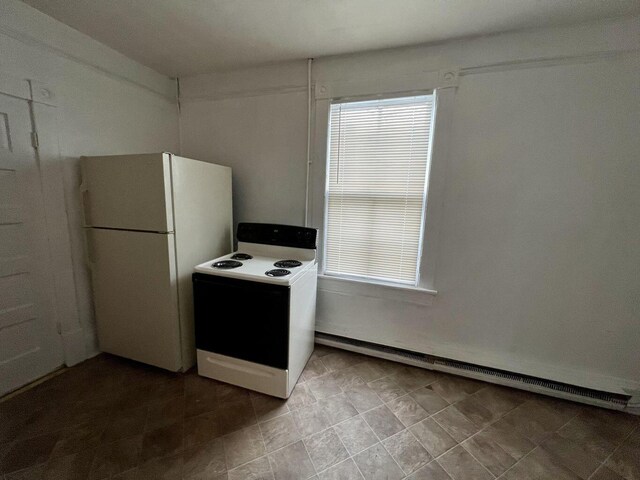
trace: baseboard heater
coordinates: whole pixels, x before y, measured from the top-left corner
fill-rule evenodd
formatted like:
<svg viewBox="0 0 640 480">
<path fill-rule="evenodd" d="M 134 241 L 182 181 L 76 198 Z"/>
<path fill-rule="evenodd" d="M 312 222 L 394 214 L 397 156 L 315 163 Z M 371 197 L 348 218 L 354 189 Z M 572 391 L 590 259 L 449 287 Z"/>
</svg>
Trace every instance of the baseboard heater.
<svg viewBox="0 0 640 480">
<path fill-rule="evenodd" d="M 631 396 L 602 391 L 568 384 L 483 366 L 383 345 L 320 332 L 316 332 L 316 343 L 399 362 L 414 366 L 453 374 L 555 397 L 616 410 L 626 410 L 637 414 L 635 405 L 630 405 Z"/>
</svg>

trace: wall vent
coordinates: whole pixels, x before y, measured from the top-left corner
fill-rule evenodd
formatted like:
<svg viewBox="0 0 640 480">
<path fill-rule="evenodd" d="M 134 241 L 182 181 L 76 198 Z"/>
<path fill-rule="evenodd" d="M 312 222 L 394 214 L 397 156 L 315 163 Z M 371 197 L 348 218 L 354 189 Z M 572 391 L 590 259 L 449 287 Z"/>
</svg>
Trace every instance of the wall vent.
<svg viewBox="0 0 640 480">
<path fill-rule="evenodd" d="M 368 342 L 324 333 L 316 332 L 316 342 L 322 344 L 401 362 L 428 369 L 437 370 L 534 392 L 617 410 L 624 410 L 627 406 L 631 396 L 601 391 L 502 370 L 420 353 Z"/>
</svg>

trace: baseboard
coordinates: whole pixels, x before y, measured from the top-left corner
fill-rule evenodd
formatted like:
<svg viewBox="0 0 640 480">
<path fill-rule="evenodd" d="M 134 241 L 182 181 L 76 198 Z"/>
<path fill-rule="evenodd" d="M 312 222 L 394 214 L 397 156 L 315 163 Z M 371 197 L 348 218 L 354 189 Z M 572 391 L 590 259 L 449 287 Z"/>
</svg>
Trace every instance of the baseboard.
<svg viewBox="0 0 640 480">
<path fill-rule="evenodd" d="M 80 363 L 87 359 L 87 355 L 84 336 L 84 332 L 82 328 L 79 328 L 74 330 L 62 333 L 61 337 L 63 345 L 65 365 L 69 367 Z"/>
<path fill-rule="evenodd" d="M 449 358 L 437 357 L 369 342 L 317 332 L 315 342 L 320 344 L 399 362 L 418 367 L 457 375 L 563 399 L 615 410 L 619 410 L 638 415 L 640 411 L 632 396 L 587 388 L 507 371 L 495 369 L 456 360 Z"/>
</svg>

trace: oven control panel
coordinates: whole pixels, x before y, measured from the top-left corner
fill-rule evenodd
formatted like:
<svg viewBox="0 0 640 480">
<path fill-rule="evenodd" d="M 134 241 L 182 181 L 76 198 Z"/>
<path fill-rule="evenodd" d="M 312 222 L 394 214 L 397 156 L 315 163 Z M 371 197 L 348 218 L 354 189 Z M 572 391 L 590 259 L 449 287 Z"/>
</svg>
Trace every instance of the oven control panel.
<svg viewBox="0 0 640 480">
<path fill-rule="evenodd" d="M 317 239 L 318 229 L 287 225 L 259 223 L 239 223 L 237 231 L 237 240 L 242 242 L 282 246 L 300 248 L 313 249 L 317 249 Z"/>
</svg>

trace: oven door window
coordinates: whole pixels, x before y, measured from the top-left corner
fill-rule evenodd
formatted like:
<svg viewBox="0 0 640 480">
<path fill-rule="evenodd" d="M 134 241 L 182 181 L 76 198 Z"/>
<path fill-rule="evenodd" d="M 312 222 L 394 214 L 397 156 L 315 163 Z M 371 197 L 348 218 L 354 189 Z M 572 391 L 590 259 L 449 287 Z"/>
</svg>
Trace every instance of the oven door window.
<svg viewBox="0 0 640 480">
<path fill-rule="evenodd" d="M 193 274 L 196 339 L 196 345 L 198 349 L 282 369 L 288 369 L 289 309 L 290 287 L 200 274 Z"/>
</svg>

